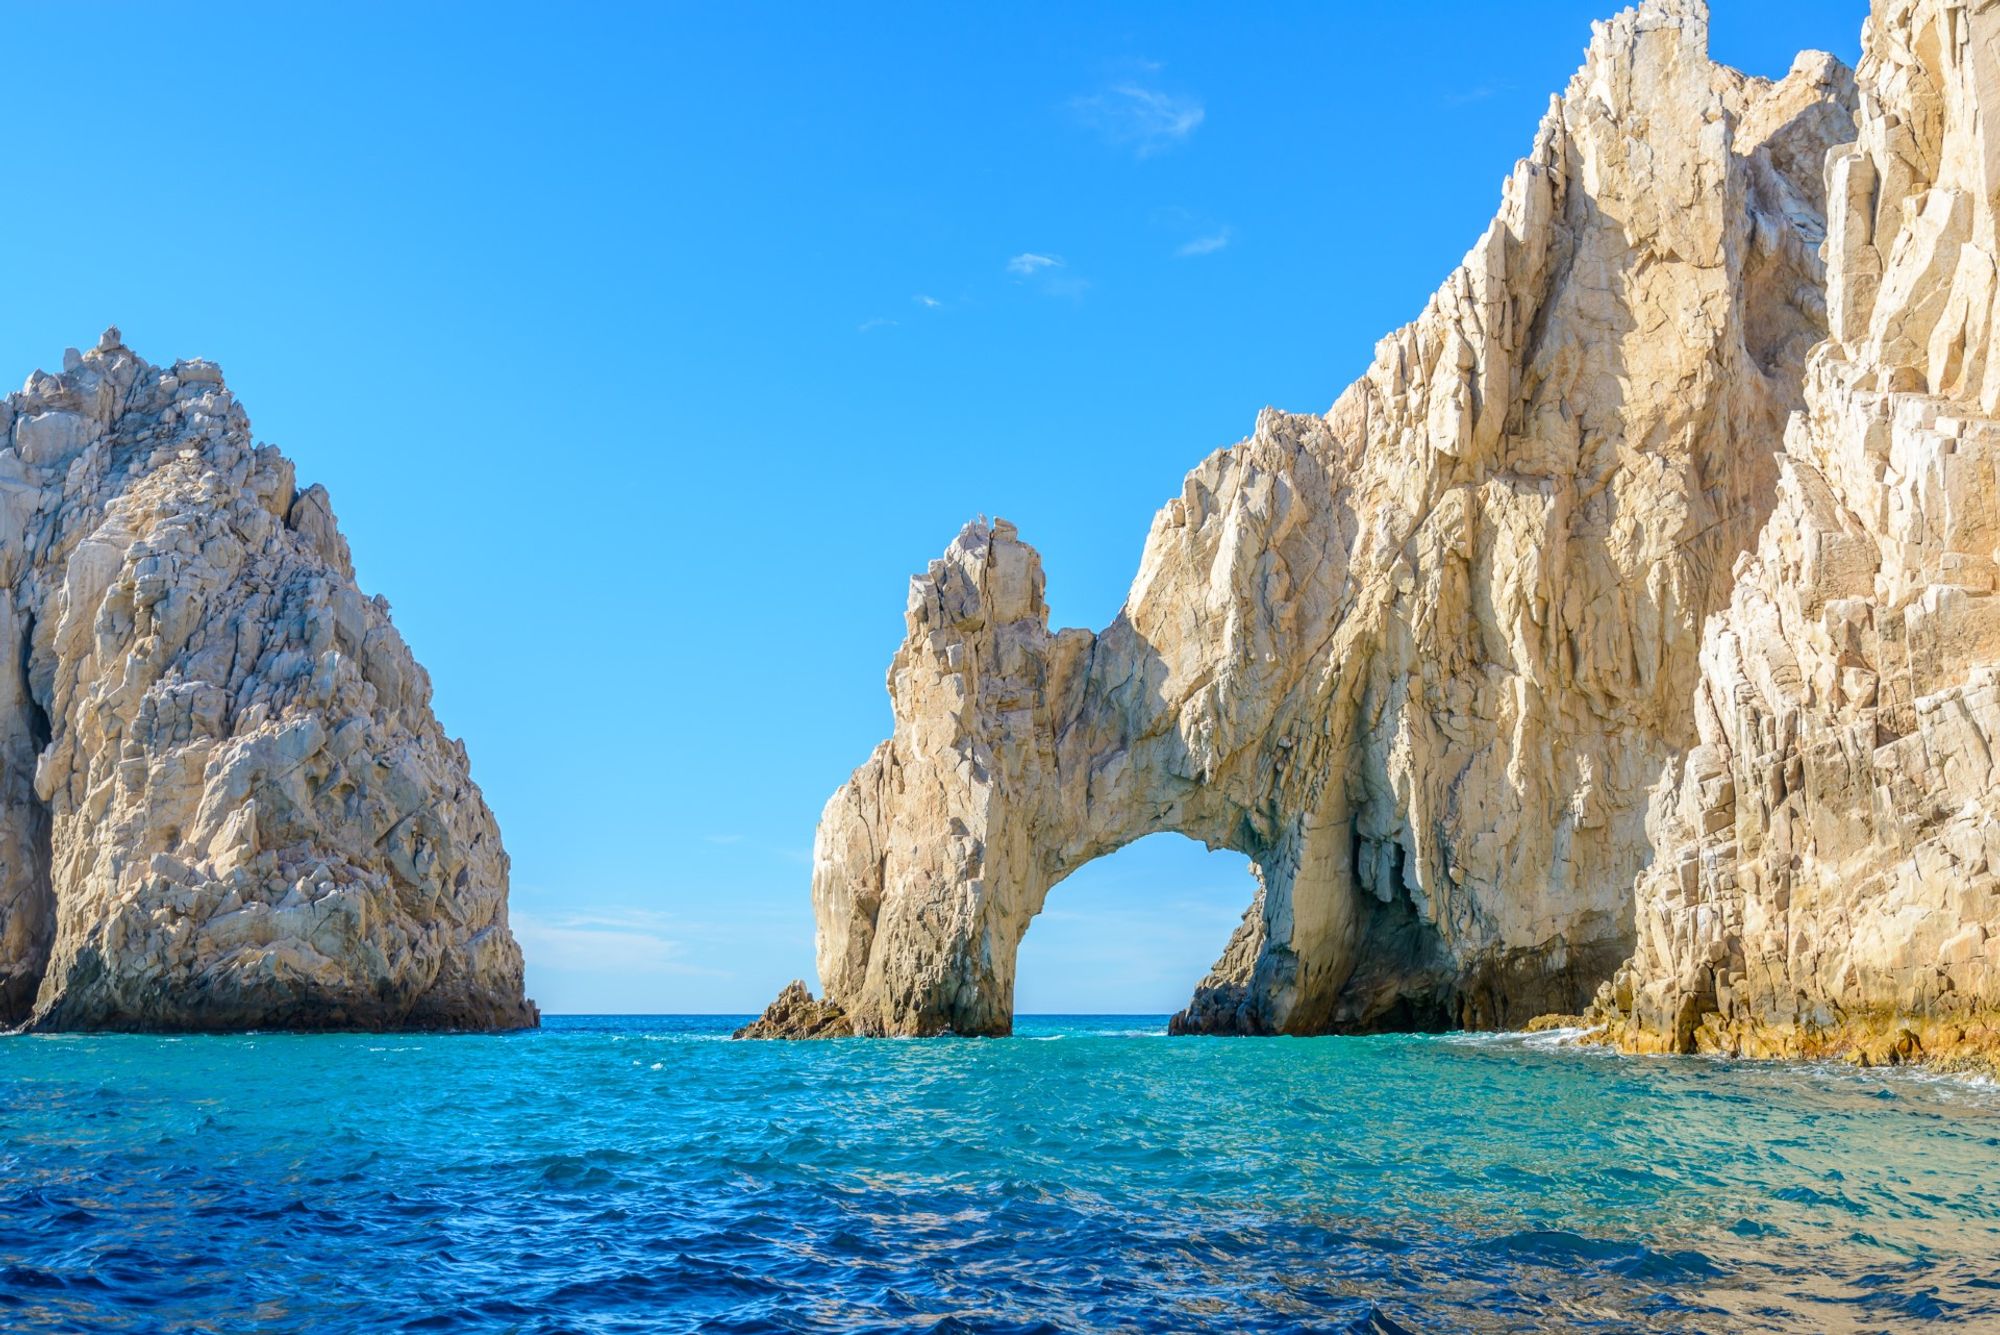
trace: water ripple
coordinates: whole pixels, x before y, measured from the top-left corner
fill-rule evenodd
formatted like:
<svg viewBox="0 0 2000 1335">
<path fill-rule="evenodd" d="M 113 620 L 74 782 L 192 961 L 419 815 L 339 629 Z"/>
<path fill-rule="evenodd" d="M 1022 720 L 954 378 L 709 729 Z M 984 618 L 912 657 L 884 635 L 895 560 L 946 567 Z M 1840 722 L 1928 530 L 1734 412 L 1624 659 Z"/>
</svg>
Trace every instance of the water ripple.
<svg viewBox="0 0 2000 1335">
<path fill-rule="evenodd" d="M 2000 1329 L 2000 1197 L 1987 1189 L 2000 1139 L 2000 1090 L 1961 1081 L 1831 1067 L 1772 1067 L 1688 1059 L 1633 1061 L 1506 1036 L 1249 1041 L 1171 1040 L 1127 1017 L 1023 1025 L 1048 1043 L 725 1044 L 728 1021 L 599 1017 L 512 1037 L 16 1038 L 0 1046 L 0 1327 L 59 1331 L 842 1332 L 1274 1331 L 1415 1332 Z"/>
</svg>

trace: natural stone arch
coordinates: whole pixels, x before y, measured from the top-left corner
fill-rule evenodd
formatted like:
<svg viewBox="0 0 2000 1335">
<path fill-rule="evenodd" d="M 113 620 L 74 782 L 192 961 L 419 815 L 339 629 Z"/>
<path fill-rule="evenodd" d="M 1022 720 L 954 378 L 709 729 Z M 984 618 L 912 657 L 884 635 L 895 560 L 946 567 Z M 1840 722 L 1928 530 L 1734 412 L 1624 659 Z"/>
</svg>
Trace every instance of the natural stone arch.
<svg viewBox="0 0 2000 1335">
<path fill-rule="evenodd" d="M 1643 819 L 1649 789 L 1692 738 L 1697 636 L 1771 507 L 1783 421 L 1800 404 L 1804 354 L 1825 332 L 1819 266 L 1825 149 L 1851 134 L 1852 77 L 1829 56 L 1802 57 L 1783 82 L 1750 79 L 1706 59 L 1706 11 L 1693 0 L 1653 0 L 1597 29 L 1587 60 L 1505 185 L 1500 214 L 1417 320 L 1380 343 L 1372 366 L 1322 417 L 1264 412 L 1251 438 L 1204 461 L 1154 521 L 1125 610 L 1105 631 L 1048 630 L 1039 561 L 1006 523 L 971 525 L 911 588 L 906 637 L 889 674 L 897 728 L 825 808 L 813 876 L 822 983 L 862 1034 L 1006 1033 L 1014 953 L 1026 924 L 1062 875 L 1133 838 L 1167 829 L 1251 856 L 1263 885 L 1260 901 L 1178 1024 L 1207 1032 L 1311 1032 L 1441 1024 L 1498 1025 L 1580 1006 L 1632 945 L 1631 886 L 1652 855 Z"/>
</svg>

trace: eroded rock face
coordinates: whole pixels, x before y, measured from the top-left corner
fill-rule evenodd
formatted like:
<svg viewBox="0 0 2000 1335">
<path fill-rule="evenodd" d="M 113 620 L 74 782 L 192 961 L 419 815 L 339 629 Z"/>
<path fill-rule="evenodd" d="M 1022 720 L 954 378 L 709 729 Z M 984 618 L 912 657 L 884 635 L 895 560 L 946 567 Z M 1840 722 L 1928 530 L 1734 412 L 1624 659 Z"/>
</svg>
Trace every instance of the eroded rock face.
<svg viewBox="0 0 2000 1335">
<path fill-rule="evenodd" d="M 2000 840 L 2000 599 L 1994 596 L 2000 535 L 2000 357 L 1993 354 L 2000 146 L 2000 5 L 1939 0 L 1878 0 L 1865 30 L 1859 140 L 1829 160 L 1829 340 L 1810 359 L 1805 408 L 1786 433 L 1777 506 L 1701 645 L 1697 745 L 1668 771 L 1649 818 L 1658 855 L 1638 886 L 1636 956 L 1605 990 L 1599 1013 L 1626 1047 L 1766 1055 L 1846 1052 L 1876 1060 L 2000 1051 Z"/>
<path fill-rule="evenodd" d="M 1170 830 L 1251 856 L 1260 888 L 1234 939 L 1175 1027 L 1210 1032 L 1299 1032 L 1522 1021 L 1544 1010 L 1576 1011 L 1633 946 L 1631 884 L 1650 858 L 1645 807 L 1663 766 L 1693 742 L 1699 623 L 1729 597 L 1732 561 L 1749 548 L 1774 500 L 1776 440 L 1800 397 L 1805 355 L 1824 333 L 1822 160 L 1853 132 L 1851 75 L 1829 56 L 1808 55 L 1775 84 L 1713 65 L 1706 56 L 1706 10 L 1693 0 L 1654 0 L 1596 29 L 1586 61 L 1504 186 L 1501 213 L 1417 320 L 1380 343 L 1372 367 L 1322 416 L 1263 413 L 1251 438 L 1204 460 L 1155 519 L 1126 608 L 1105 631 L 1048 630 L 1039 560 L 1006 523 L 971 525 L 911 588 L 906 639 L 889 672 L 896 731 L 827 805 L 817 835 L 813 881 L 820 978 L 860 1034 L 1003 1033 L 1011 1027 L 1015 948 L 1052 886 L 1081 865 L 1147 834 Z"/>
<path fill-rule="evenodd" d="M 506 912 L 508 861 L 458 742 L 446 738 L 429 709 L 430 683 L 390 623 L 386 601 L 360 594 L 324 488 L 296 489 L 292 467 L 274 447 L 253 445 L 248 419 L 213 364 L 192 360 L 157 369 L 124 348 L 116 332 L 0 403 L 0 702 L 0 1021 L 32 1028 L 517 1027 L 536 1023 Z"/>
</svg>

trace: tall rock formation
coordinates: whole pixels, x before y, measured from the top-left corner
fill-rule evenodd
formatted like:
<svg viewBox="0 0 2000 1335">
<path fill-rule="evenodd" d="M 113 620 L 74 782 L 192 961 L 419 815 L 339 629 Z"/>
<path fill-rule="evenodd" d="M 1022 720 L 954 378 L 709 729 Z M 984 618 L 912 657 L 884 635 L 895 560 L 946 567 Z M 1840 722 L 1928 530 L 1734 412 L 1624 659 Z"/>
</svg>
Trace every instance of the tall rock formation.
<svg viewBox="0 0 2000 1335">
<path fill-rule="evenodd" d="M 500 1028 L 535 1024 L 506 910 L 507 859 L 459 743 L 446 737 L 429 709 L 430 683 L 390 623 L 386 601 L 360 594 L 324 488 L 296 489 L 292 467 L 274 447 L 253 445 L 248 420 L 212 363 L 191 360 L 156 369 L 125 349 L 113 329 L 93 351 L 67 354 L 62 375 L 37 374 L 0 404 L 0 631 L 9 666 L 0 675 L 0 1022 L 37 1029 Z"/>
<path fill-rule="evenodd" d="M 1638 1049 L 1950 1058 L 1966 1049 L 2000 1053 L 2000 604 L 2000 355 L 1994 352 L 2000 137 L 2000 5 L 1990 0 L 1877 0 L 1865 30 L 1859 139 L 1829 161 L 1829 339 L 1809 360 L 1805 408 L 1786 433 L 1777 507 L 1703 641 L 1695 702 L 1699 744 L 1669 769 L 1650 816 L 1655 859 L 1637 887 L 1637 955 L 1606 989 L 1599 1010 L 1620 1043 Z"/>
<path fill-rule="evenodd" d="M 825 808 L 812 872 L 820 974 L 829 999 L 860 1034 L 1003 1033 L 1010 1029 L 1016 946 L 1053 885 L 1084 864 L 1144 835 L 1170 830 L 1251 856 L 1260 886 L 1240 928 L 1176 1027 L 1209 1032 L 1298 1032 L 1514 1022 L 1581 1004 L 1633 946 L 1631 885 L 1650 858 L 1645 806 L 1663 767 L 1693 743 L 1697 637 L 1774 502 L 1776 441 L 1800 398 L 1805 354 L 1824 334 L 1822 160 L 1853 132 L 1851 75 L 1829 56 L 1807 55 L 1778 83 L 1745 76 L 1708 60 L 1706 11 L 1697 0 L 1653 0 L 1595 29 L 1586 60 L 1504 186 L 1500 214 L 1415 322 L 1381 341 L 1371 368 L 1322 417 L 1264 412 L 1252 437 L 1203 461 L 1154 521 L 1125 610 L 1102 632 L 1048 630 L 1039 559 L 1007 523 L 971 525 L 911 588 L 905 642 L 888 674 L 896 729 Z"/>
</svg>

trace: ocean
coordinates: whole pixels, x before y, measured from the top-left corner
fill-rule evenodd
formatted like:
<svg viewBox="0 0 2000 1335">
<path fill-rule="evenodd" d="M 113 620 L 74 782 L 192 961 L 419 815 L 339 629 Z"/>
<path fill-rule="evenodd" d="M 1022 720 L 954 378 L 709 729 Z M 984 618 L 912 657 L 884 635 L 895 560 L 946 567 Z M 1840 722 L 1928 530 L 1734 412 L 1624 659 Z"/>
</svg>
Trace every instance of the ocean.
<svg viewBox="0 0 2000 1335">
<path fill-rule="evenodd" d="M 2000 1331 L 2000 1088 L 1896 1071 L 1624 1057 L 1509 1034 L 1260 1040 L 1165 1038 L 1163 1017 L 1023 1017 L 1014 1040 L 728 1043 L 733 1018 L 551 1017 L 542 1031 L 505 1036 L 55 1036 L 0 1039 L 0 1331 L 163 1332 L 1007 1332 Z"/>
</svg>

